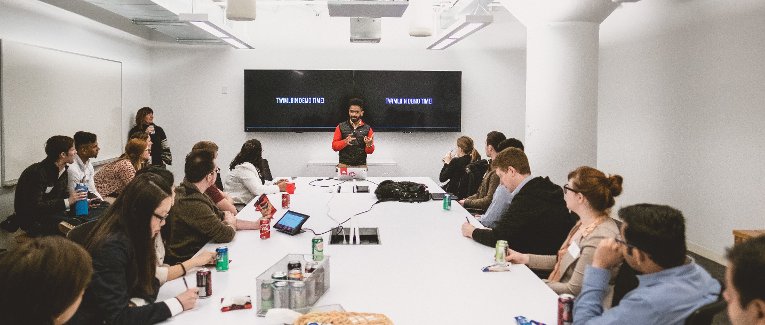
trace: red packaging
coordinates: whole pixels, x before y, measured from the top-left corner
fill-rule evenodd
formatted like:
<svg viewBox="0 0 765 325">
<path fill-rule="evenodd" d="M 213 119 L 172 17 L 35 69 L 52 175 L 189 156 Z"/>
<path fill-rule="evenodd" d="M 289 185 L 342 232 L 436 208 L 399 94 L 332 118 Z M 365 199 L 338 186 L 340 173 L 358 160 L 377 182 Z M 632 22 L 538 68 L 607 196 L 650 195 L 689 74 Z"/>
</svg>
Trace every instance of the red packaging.
<svg viewBox="0 0 765 325">
<path fill-rule="evenodd" d="M 264 217 L 259 219 L 260 231 L 260 238 L 263 239 L 269 239 L 270 237 L 270 219 Z"/>
<path fill-rule="evenodd" d="M 283 193 L 282 196 L 282 208 L 285 209 L 289 209 L 290 203 L 290 194 L 286 193 Z"/>
<path fill-rule="evenodd" d="M 266 194 L 263 194 L 256 200 L 255 205 L 256 211 L 260 211 L 263 217 L 269 218 L 273 218 L 273 216 L 277 211 L 275 207 L 271 203 Z"/>
<path fill-rule="evenodd" d="M 209 298 L 212 294 L 212 286 L 211 271 L 205 268 L 201 268 L 203 269 L 198 270 L 196 274 L 197 284 L 199 298 Z"/>
<path fill-rule="evenodd" d="M 561 294 L 558 299 L 558 325 L 573 325 L 573 306 L 575 297 L 570 294 Z"/>
</svg>

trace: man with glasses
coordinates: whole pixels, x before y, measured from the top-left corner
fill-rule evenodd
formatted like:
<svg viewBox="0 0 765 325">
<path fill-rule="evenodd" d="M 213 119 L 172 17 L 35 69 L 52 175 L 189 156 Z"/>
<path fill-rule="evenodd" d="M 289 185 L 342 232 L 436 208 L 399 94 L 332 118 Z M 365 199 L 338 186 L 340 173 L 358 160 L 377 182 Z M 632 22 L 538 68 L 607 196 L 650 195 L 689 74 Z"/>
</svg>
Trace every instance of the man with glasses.
<svg viewBox="0 0 765 325">
<path fill-rule="evenodd" d="M 668 206 L 648 204 L 639 204 L 620 209 L 618 214 L 623 223 L 621 229 L 621 235 L 624 240 L 608 239 L 601 241 L 594 255 L 592 265 L 586 267 L 582 290 L 574 305 L 574 324 L 682 324 L 694 310 L 717 299 L 720 292 L 720 284 L 690 258 L 686 254 L 684 217 L 680 211 Z M 610 269 L 623 262 L 627 263 L 638 272 L 639 286 L 624 296 L 617 307 L 604 311 L 601 303 L 609 289 Z"/>
<path fill-rule="evenodd" d="M 166 225 L 162 229 L 162 235 L 166 242 L 166 255 L 165 262 L 170 265 L 189 259 L 208 242 L 225 243 L 230 242 L 234 237 L 237 230 L 250 229 L 259 229 L 259 223 L 237 219 L 231 212 L 220 210 L 205 192 L 210 186 L 214 186 L 220 170 L 215 163 L 213 153 L 205 150 L 196 150 L 187 155 L 185 163 L 185 179 L 175 190 L 175 197 L 174 204 L 166 221 Z"/>
</svg>

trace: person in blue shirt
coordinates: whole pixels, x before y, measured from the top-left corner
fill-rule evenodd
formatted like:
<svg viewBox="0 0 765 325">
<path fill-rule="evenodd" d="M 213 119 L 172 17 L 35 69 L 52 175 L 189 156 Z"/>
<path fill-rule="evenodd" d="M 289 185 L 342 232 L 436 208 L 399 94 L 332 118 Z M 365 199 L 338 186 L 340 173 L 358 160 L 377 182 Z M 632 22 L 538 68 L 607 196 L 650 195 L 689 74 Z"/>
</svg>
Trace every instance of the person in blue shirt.
<svg viewBox="0 0 765 325">
<path fill-rule="evenodd" d="M 760 236 L 738 244 L 728 251 L 727 258 L 729 262 L 725 276 L 726 286 L 724 297 L 727 302 L 727 308 L 729 319 L 733 325 L 765 325 L 765 271 L 765 236 Z"/>
<path fill-rule="evenodd" d="M 629 324 L 633 325 L 648 324 L 684 324 L 686 318 L 696 309 L 718 299 L 721 287 L 718 281 L 712 278 L 709 274 L 686 255 L 686 244 L 684 218 L 681 212 L 669 206 L 646 204 L 637 204 L 620 209 L 618 214 L 623 223 L 620 229 L 623 240 L 611 239 L 602 240 L 595 252 L 592 265 L 586 267 L 582 290 L 574 305 L 574 324 Z M 638 287 L 626 294 L 617 307 L 604 311 L 601 303 L 609 288 L 610 269 L 624 261 L 637 271 L 639 283 Z"/>
<path fill-rule="evenodd" d="M 492 201 L 484 214 L 476 216 L 485 227 L 494 228 L 502 215 L 507 209 L 509 207 L 513 197 L 506 187 L 500 184 L 493 193 Z M 520 149 L 522 151 L 524 150 L 524 146 L 520 140 L 513 138 L 509 138 L 500 142 L 496 149 L 496 153 L 491 157 L 494 158 L 500 152 L 507 148 L 511 147 Z M 492 173 L 494 173 L 492 168 Z"/>
</svg>

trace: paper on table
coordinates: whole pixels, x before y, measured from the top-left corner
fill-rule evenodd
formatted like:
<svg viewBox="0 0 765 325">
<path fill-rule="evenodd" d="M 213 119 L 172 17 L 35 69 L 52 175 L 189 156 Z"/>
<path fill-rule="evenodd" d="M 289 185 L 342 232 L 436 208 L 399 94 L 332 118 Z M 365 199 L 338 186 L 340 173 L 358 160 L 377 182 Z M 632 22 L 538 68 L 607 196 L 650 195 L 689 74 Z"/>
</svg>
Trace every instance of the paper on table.
<svg viewBox="0 0 765 325">
<path fill-rule="evenodd" d="M 482 224 L 476 218 L 471 215 L 467 215 L 469 216 L 466 216 L 467 221 L 473 226 L 479 229 L 487 229 L 487 227 L 486 227 Z"/>
</svg>

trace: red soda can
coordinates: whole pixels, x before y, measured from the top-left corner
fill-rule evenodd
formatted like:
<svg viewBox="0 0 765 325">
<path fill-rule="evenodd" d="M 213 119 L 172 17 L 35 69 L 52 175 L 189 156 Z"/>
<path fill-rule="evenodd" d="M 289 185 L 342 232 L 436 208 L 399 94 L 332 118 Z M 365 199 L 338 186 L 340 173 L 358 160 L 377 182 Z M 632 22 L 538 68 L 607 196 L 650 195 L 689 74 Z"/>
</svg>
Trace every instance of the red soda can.
<svg viewBox="0 0 765 325">
<path fill-rule="evenodd" d="M 282 208 L 284 209 L 288 209 L 290 205 L 290 194 L 286 193 L 283 193 L 282 196 Z"/>
<path fill-rule="evenodd" d="M 198 270 L 196 274 L 197 282 L 198 294 L 200 298 L 206 298 L 212 296 L 212 285 L 211 272 L 208 268 L 203 268 Z"/>
<path fill-rule="evenodd" d="M 266 218 L 261 218 L 259 219 L 260 231 L 260 238 L 263 239 L 269 239 L 270 237 L 270 219 Z"/>
<path fill-rule="evenodd" d="M 558 299 L 558 325 L 573 325 L 573 306 L 575 297 L 570 294 L 561 294 Z"/>
</svg>

